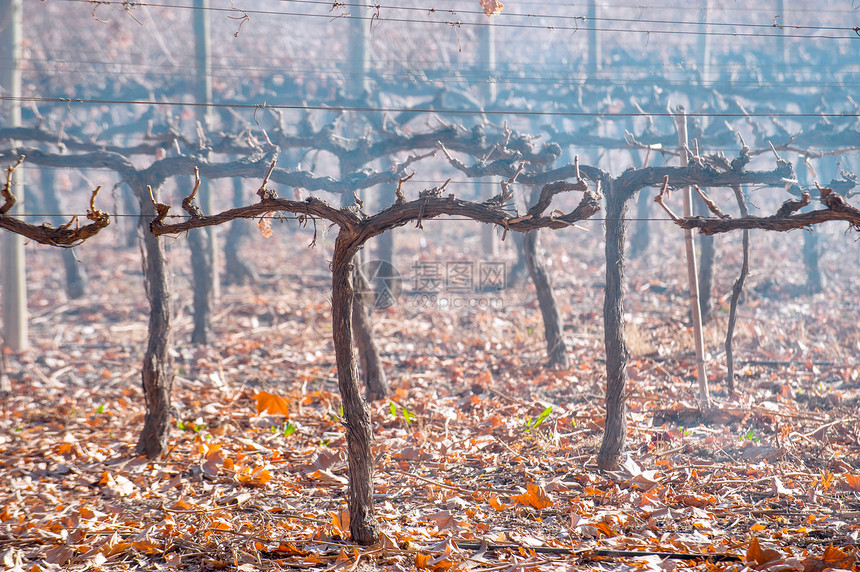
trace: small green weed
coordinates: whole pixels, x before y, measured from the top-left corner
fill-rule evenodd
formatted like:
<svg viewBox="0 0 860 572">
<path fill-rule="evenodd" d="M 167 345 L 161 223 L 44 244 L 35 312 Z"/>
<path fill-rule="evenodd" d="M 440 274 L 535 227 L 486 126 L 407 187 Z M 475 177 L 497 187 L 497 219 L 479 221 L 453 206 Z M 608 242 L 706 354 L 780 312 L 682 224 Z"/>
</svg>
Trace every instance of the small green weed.
<svg viewBox="0 0 860 572">
<path fill-rule="evenodd" d="M 526 432 L 530 432 L 538 428 L 548 417 L 552 412 L 554 406 L 550 405 L 537 417 L 534 419 L 530 418 L 526 418 L 523 423 L 523 430 Z"/>
<path fill-rule="evenodd" d="M 402 415 L 407 424 L 411 424 L 416 418 L 414 414 L 405 408 L 401 408 Z M 390 402 L 389 407 L 389 411 L 392 416 L 396 418 L 397 416 L 397 406 L 394 402 Z"/>
</svg>

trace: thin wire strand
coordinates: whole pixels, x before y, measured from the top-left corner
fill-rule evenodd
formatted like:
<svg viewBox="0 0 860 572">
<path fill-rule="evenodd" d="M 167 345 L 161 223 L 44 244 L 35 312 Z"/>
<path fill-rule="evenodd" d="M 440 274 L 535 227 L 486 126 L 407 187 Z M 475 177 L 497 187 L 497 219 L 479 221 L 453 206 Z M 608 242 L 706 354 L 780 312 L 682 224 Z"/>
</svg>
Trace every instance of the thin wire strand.
<svg viewBox="0 0 860 572">
<path fill-rule="evenodd" d="M 457 28 L 464 27 L 485 27 L 491 25 L 498 28 L 554 30 L 575 32 L 584 31 L 639 33 L 666 35 L 682 35 L 753 38 L 829 39 L 836 40 L 852 40 L 854 36 L 860 39 L 860 33 L 848 27 L 844 36 L 817 34 L 794 34 L 786 33 L 782 30 L 776 34 L 733 32 L 720 32 L 696 30 L 658 29 L 627 29 L 623 28 L 572 26 L 555 26 L 532 24 L 513 24 L 484 22 L 421 20 L 406 18 L 399 18 L 368 16 L 355 16 L 347 14 L 338 15 L 249 9 L 189 6 L 174 4 L 163 4 L 143 2 L 134 2 L 131 6 L 144 6 L 158 8 L 182 9 L 198 11 L 202 10 L 235 15 L 259 15 L 293 17 L 357 20 L 367 21 L 371 24 L 383 22 L 443 25 Z M 129 5 L 125 0 L 98 0 L 97 5 L 116 5 L 127 9 Z M 92 0 L 62 0 L 68 2 L 92 4 Z"/>
<path fill-rule="evenodd" d="M 457 109 L 384 106 L 310 105 L 231 103 L 211 103 L 187 101 L 155 100 L 94 99 L 70 97 L 0 96 L 0 101 L 16 101 L 24 103 L 52 103 L 70 107 L 74 104 L 115 105 L 178 106 L 259 110 L 273 109 L 282 110 L 376 113 L 422 113 L 464 115 L 490 115 L 579 117 L 676 117 L 672 112 L 648 112 L 644 111 L 611 113 L 605 112 L 569 111 Z M 718 118 L 743 118 L 758 117 L 781 118 L 838 118 L 853 119 L 860 117 L 860 113 L 786 112 L 741 112 L 733 113 L 688 111 L 687 117 Z"/>
<path fill-rule="evenodd" d="M 461 84 L 465 81 L 471 84 L 536 85 L 607 86 L 654 86 L 654 78 L 646 76 L 636 77 L 619 75 L 603 78 L 589 74 L 588 78 L 574 79 L 560 71 L 557 75 L 520 75 L 515 71 L 480 69 L 463 70 L 443 69 L 387 71 L 376 68 L 370 73 L 371 77 L 393 80 L 409 80 L 417 74 L 449 73 L 447 77 L 433 78 L 429 80 L 432 84 Z M 164 65 L 126 62 L 38 59 L 29 58 L 22 62 L 52 64 L 49 71 L 34 65 L 24 69 L 38 73 L 49 72 L 53 78 L 66 75 L 78 76 L 88 73 L 100 76 L 139 77 L 141 72 L 104 69 L 82 69 L 83 64 L 112 67 L 116 66 L 157 70 L 164 70 Z M 232 78 L 258 79 L 260 72 L 286 75 L 288 79 L 301 81 L 330 77 L 350 77 L 358 74 L 334 67 L 327 70 L 227 65 L 215 65 L 210 68 L 216 72 L 205 75 L 215 79 Z M 702 82 L 703 87 L 741 88 L 746 87 L 768 88 L 805 87 L 844 89 L 860 86 L 860 80 L 834 80 L 796 79 L 792 76 L 779 81 L 750 79 L 740 80 L 727 78 Z M 160 73 L 145 73 L 145 77 L 184 78 L 199 77 L 191 64 L 171 68 L 190 70 L 183 74 L 167 71 Z M 660 85 L 672 87 L 690 85 L 689 79 L 660 78 Z M 68 64 L 81 64 L 77 69 L 68 69 Z M 822 74 L 832 78 L 833 72 Z M 850 70 L 845 69 L 845 74 L 850 74 Z M 810 64 L 809 69 L 817 68 Z M 517 74 L 509 76 L 505 73 Z"/>
<path fill-rule="evenodd" d="M 504 10 L 492 17 L 497 18 L 523 18 L 554 19 L 581 21 L 643 23 L 674 25 L 690 25 L 699 26 L 777 29 L 791 29 L 841 31 L 854 31 L 852 26 L 819 26 L 788 24 L 760 24 L 744 22 L 714 22 L 706 20 L 680 20 L 635 18 L 624 18 L 600 16 L 593 18 L 560 14 L 532 13 L 520 13 Z M 327 6 L 331 8 L 335 6 L 340 7 L 370 8 L 378 13 L 382 10 L 395 10 L 419 12 L 427 14 L 437 12 L 435 8 L 425 8 L 393 5 L 338 2 L 322 0 L 278 0 L 282 3 L 288 3 Z M 441 12 L 453 15 L 469 15 L 486 16 L 482 10 L 452 10 L 442 9 Z M 378 20 L 386 20 L 381 15 Z"/>
</svg>

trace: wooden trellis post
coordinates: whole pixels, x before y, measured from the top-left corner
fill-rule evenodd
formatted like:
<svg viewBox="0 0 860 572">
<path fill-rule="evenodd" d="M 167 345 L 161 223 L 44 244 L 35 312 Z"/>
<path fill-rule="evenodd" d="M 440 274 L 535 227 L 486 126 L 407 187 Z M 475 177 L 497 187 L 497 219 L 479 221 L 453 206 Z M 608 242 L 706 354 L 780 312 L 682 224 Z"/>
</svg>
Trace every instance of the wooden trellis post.
<svg viewBox="0 0 860 572">
<path fill-rule="evenodd" d="M 699 387 L 700 406 L 704 409 L 708 409 L 710 405 L 709 387 L 706 369 L 701 311 L 695 241 L 691 230 L 687 229 L 684 233 L 691 307 L 697 370 L 697 376 Z M 676 117 L 679 139 L 681 167 L 687 167 L 689 160 L 688 142 L 686 114 L 684 108 L 679 105 Z M 689 185 L 683 189 L 683 210 L 685 218 L 692 216 L 692 189 Z"/>
<path fill-rule="evenodd" d="M 9 232 L 3 232 L 0 236 L 0 272 L 2 276 L 3 333 L 6 347 L 17 352 L 28 349 L 28 317 L 24 246 L 23 236 Z M 11 97 L 6 103 L 5 113 L 7 127 L 21 127 L 21 74 L 22 0 L 0 0 L 0 53 L 5 63 L 0 70 L 0 85 L 4 95 Z M 11 216 L 21 216 L 24 212 L 24 193 L 22 169 L 18 168 L 13 171 L 11 181 L 18 202 L 7 214 Z"/>
</svg>

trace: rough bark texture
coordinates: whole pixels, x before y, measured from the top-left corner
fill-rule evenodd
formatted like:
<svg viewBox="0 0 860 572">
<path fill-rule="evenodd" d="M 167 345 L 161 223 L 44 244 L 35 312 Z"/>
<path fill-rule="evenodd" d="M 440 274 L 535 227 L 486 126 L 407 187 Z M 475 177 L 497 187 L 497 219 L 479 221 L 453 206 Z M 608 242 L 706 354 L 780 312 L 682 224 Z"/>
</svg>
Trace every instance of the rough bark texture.
<svg viewBox="0 0 860 572">
<path fill-rule="evenodd" d="M 356 249 L 356 239 L 348 230 L 341 230 L 336 240 L 332 264 L 332 324 L 340 393 L 342 398 L 348 450 L 349 479 L 348 492 L 348 506 L 350 514 L 350 533 L 354 542 L 367 545 L 377 542 L 380 534 L 379 526 L 373 514 L 373 459 L 371 449 L 372 434 L 369 409 L 361 394 L 357 366 L 353 349 L 352 316 L 353 305 L 352 262 Z"/>
<path fill-rule="evenodd" d="M 48 224 L 37 225 L 25 222 L 9 215 L 20 200 L 6 184 L 0 191 L 0 228 L 8 230 L 15 235 L 22 236 L 46 245 L 62 247 L 72 247 L 95 235 L 110 224 L 110 215 L 95 208 L 94 203 L 98 189 L 93 192 L 86 218 L 94 222 L 80 227 L 75 217 L 67 224 L 54 228 Z M 4 255 L 0 260 L 4 261 L 4 282 L 6 290 L 3 297 L 4 314 L 10 322 L 15 322 L 26 313 L 25 285 L 14 284 L 24 276 L 22 253 L 17 253 L 16 236 L 2 236 Z M 20 156 L 17 164 L 11 168 L 7 176 L 20 194 L 22 186 L 18 167 L 24 158 Z M 18 347 L 19 337 L 26 345 L 26 338 L 17 334 L 26 333 L 26 319 L 21 332 L 10 333 L 6 331 L 7 343 L 13 348 Z"/>
<path fill-rule="evenodd" d="M 66 279 L 65 290 L 69 299 L 77 299 L 83 297 L 87 291 L 87 278 L 84 265 L 78 262 L 73 251 L 69 249 L 62 249 L 59 253 L 62 259 Z M 45 212 L 58 214 L 64 212 L 55 187 L 56 182 L 53 171 L 49 169 L 41 169 L 41 185 Z M 52 216 L 52 223 L 59 227 L 67 222 L 59 216 Z"/>
<path fill-rule="evenodd" d="M 624 256 L 627 194 L 623 188 L 615 188 L 611 183 L 606 190 L 606 201 L 607 205 L 605 257 L 606 263 L 606 287 L 604 303 L 604 319 L 607 385 L 606 390 L 606 418 L 603 438 L 597 461 L 600 468 L 611 469 L 617 466 L 626 438 L 626 398 L 627 366 L 629 357 L 624 334 Z"/>
<path fill-rule="evenodd" d="M 360 358 L 361 374 L 366 390 L 367 400 L 372 401 L 386 398 L 390 393 L 385 373 L 379 355 L 379 349 L 372 332 L 372 325 L 371 310 L 374 300 L 371 291 L 371 287 L 363 273 L 357 269 L 353 273 L 354 292 L 352 321 L 354 341 Z"/>
<path fill-rule="evenodd" d="M 708 235 L 735 231 L 741 229 L 758 229 L 785 232 L 791 230 L 804 229 L 828 221 L 845 221 L 857 230 L 860 230 L 860 210 L 841 200 L 836 199 L 834 206 L 796 214 L 783 215 L 779 214 L 765 217 L 748 216 L 739 218 L 705 218 L 701 217 L 679 218 L 674 222 L 683 229 L 699 229 L 701 234 Z"/>
<path fill-rule="evenodd" d="M 544 324 L 545 336 L 547 347 L 548 366 L 554 367 L 567 368 L 569 364 L 568 352 L 563 339 L 563 322 L 552 287 L 549 274 L 543 260 L 544 256 L 539 247 L 540 243 L 539 229 L 524 235 L 523 251 L 529 273 L 535 286 Z"/>
<path fill-rule="evenodd" d="M 94 236 L 110 224 L 110 217 L 104 211 L 99 211 L 99 218 L 92 223 L 76 228 L 55 228 L 45 225 L 36 225 L 24 222 L 0 212 L 0 227 L 14 233 L 45 245 L 61 247 L 73 247 Z"/>
<path fill-rule="evenodd" d="M 140 434 L 136 450 L 151 460 L 167 453 L 170 427 L 171 394 L 173 378 L 170 368 L 168 352 L 171 332 L 170 313 L 170 294 L 165 256 L 160 239 L 148 230 L 148 223 L 156 214 L 145 186 L 137 185 L 134 189 L 141 208 L 141 229 L 143 236 L 143 268 L 145 289 L 150 308 L 147 343 L 142 365 L 142 383 L 146 404 L 144 426 Z"/>
<path fill-rule="evenodd" d="M 211 312 L 212 282 L 211 275 L 212 269 L 211 250 L 209 245 L 210 235 L 205 229 L 195 229 L 190 231 L 188 236 L 191 260 L 193 291 L 193 330 L 191 340 L 193 344 L 210 344 L 212 331 L 211 324 Z"/>
</svg>

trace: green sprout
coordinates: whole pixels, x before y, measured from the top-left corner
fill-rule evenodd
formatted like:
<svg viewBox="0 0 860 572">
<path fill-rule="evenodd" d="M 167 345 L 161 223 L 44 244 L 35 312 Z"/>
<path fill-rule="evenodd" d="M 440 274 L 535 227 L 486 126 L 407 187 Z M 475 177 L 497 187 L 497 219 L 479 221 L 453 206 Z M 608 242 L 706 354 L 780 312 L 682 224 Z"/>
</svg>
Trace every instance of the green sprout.
<svg viewBox="0 0 860 572">
<path fill-rule="evenodd" d="M 749 429 L 744 433 L 739 434 L 739 441 L 745 441 L 756 442 L 760 441 L 760 437 L 755 435 L 753 429 Z"/>
<path fill-rule="evenodd" d="M 291 422 L 287 422 L 284 427 L 283 432 L 282 432 L 284 437 L 288 437 L 297 431 L 297 426 Z"/>
<path fill-rule="evenodd" d="M 401 408 L 402 413 L 405 420 L 407 424 L 411 424 L 416 418 L 414 414 L 405 408 Z M 389 411 L 392 416 L 397 417 L 397 405 L 393 402 L 389 402 Z"/>
<path fill-rule="evenodd" d="M 538 428 L 548 417 L 551 413 L 553 409 L 553 405 L 550 405 L 536 418 L 532 420 L 532 418 L 526 418 L 523 424 L 523 427 L 526 432 L 529 432 L 533 430 Z"/>
</svg>

